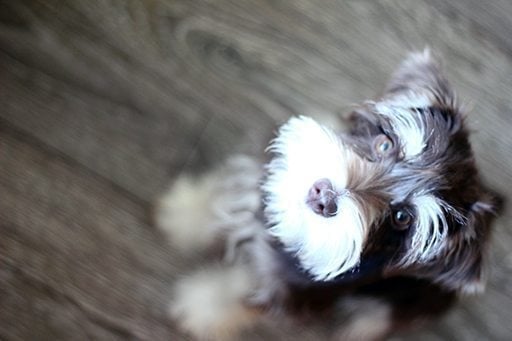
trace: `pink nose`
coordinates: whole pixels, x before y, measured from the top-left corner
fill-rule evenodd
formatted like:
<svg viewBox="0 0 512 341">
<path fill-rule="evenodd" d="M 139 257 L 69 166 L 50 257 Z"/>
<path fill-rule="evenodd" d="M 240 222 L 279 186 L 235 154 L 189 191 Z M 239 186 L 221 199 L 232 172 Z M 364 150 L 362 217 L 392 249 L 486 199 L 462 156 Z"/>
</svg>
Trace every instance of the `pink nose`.
<svg viewBox="0 0 512 341">
<path fill-rule="evenodd" d="M 331 183 L 328 179 L 320 179 L 313 184 L 308 193 L 306 201 L 308 205 L 315 213 L 325 217 L 334 217 L 337 213 L 337 199 L 338 195 L 334 189 Z"/>
</svg>

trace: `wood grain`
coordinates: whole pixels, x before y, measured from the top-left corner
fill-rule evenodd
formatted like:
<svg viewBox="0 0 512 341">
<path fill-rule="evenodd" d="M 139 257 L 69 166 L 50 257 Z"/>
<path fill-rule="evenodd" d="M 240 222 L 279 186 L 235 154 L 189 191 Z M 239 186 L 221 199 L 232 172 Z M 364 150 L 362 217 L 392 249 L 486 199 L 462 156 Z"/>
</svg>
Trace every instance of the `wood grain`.
<svg viewBox="0 0 512 341">
<path fill-rule="evenodd" d="M 485 181 L 505 197 L 512 196 L 512 113 L 512 38 L 512 3 L 506 0 L 478 1 L 312 1 L 200 0 L 0 1 L 0 307 L 0 338 L 9 340 L 44 339 L 182 339 L 165 315 L 173 279 L 191 264 L 168 248 L 148 218 L 152 201 L 183 172 L 204 172 L 230 154 L 240 152 L 263 157 L 263 150 L 277 125 L 291 115 L 306 114 L 332 123 L 355 103 L 377 96 L 387 77 L 406 52 L 428 46 L 443 57 L 448 75 L 468 109 L 468 123 L 475 132 L 471 140 Z M 404 339 L 506 340 L 512 335 L 512 260 L 509 204 L 496 224 L 492 253 L 489 288 L 484 296 L 466 302 L 440 322 L 420 333 L 400 335 Z M 262 330 L 247 334 L 247 339 L 318 339 L 317 330 Z"/>
</svg>

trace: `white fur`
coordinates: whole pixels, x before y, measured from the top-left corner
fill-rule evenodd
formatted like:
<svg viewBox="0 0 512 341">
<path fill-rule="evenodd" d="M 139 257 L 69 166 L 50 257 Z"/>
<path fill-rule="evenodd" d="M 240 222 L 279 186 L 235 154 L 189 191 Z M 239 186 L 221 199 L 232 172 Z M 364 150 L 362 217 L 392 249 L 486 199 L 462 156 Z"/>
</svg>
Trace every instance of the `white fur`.
<svg viewBox="0 0 512 341">
<path fill-rule="evenodd" d="M 268 193 L 265 211 L 271 226 L 270 233 L 280 239 L 288 250 L 296 254 L 303 268 L 318 280 L 329 280 L 357 265 L 359 260 L 369 223 L 373 218 L 363 216 L 347 187 L 349 166 L 362 162 L 357 155 L 344 145 L 333 132 L 321 126 L 308 117 L 291 118 L 280 130 L 278 136 L 271 145 L 270 149 L 276 156 L 268 166 L 269 175 L 262 189 Z M 335 191 L 339 193 L 338 206 L 338 214 L 327 218 L 314 213 L 306 203 L 307 194 L 314 182 L 325 177 L 330 180 Z M 360 166 L 357 171 L 365 172 Z"/>
<path fill-rule="evenodd" d="M 389 119 L 393 127 L 394 131 L 399 137 L 402 151 L 406 160 L 412 159 L 421 153 L 424 149 L 426 145 L 427 135 L 421 122 L 417 117 L 417 113 L 413 112 L 411 108 L 427 108 L 430 104 L 430 99 L 425 95 L 421 95 L 411 92 L 403 95 L 399 95 L 375 104 L 375 108 L 379 114 Z"/>
<path fill-rule="evenodd" d="M 426 48 L 422 51 L 417 51 L 410 53 L 407 57 L 401 64 L 399 70 L 417 70 L 419 66 L 424 65 L 433 64 L 431 63 L 436 63 L 432 56 L 432 53 L 429 48 Z"/>
<path fill-rule="evenodd" d="M 174 293 L 169 310 L 171 317 L 179 323 L 180 328 L 200 340 L 225 340 L 236 337 L 241 329 L 250 326 L 257 321 L 258 312 L 244 306 L 243 301 L 253 289 L 251 276 L 248 271 L 241 266 L 229 267 L 222 267 L 218 266 L 199 271 L 177 282 L 174 288 Z"/>
<path fill-rule="evenodd" d="M 196 252 L 201 249 L 208 248 L 214 241 L 219 231 L 215 229 L 211 229 L 206 228 L 211 218 L 214 214 L 211 208 L 210 204 L 214 194 L 215 177 L 210 175 L 200 179 L 196 179 L 188 177 L 181 177 L 174 183 L 172 188 L 163 196 L 160 199 L 155 210 L 155 220 L 156 224 L 165 234 L 172 246 L 177 249 L 182 253 L 187 253 Z"/>
<path fill-rule="evenodd" d="M 447 213 L 454 215 L 455 219 L 460 219 L 461 215 L 456 212 L 452 207 L 442 200 L 430 194 L 423 194 L 413 197 L 412 202 L 415 207 L 416 215 L 416 223 L 414 229 L 414 233 L 408 252 L 402 260 L 403 265 L 409 265 L 415 262 L 425 263 L 431 260 L 438 255 L 443 253 L 440 251 L 446 246 L 448 230 L 448 224 L 445 215 Z"/>
</svg>

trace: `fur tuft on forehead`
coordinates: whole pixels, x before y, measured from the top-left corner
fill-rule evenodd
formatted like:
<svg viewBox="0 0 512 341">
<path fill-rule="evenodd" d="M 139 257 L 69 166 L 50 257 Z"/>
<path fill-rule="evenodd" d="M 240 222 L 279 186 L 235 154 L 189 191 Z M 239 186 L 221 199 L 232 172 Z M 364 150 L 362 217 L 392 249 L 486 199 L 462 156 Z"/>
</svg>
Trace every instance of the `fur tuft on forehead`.
<svg viewBox="0 0 512 341">
<path fill-rule="evenodd" d="M 268 149 L 276 156 L 267 166 L 268 175 L 262 187 L 265 194 L 265 212 L 270 228 L 270 233 L 281 241 L 287 251 L 295 255 L 300 262 L 301 267 L 313 276 L 315 280 L 329 280 L 354 267 L 358 264 L 369 227 L 377 216 L 377 208 L 372 206 L 370 202 L 363 202 L 357 191 L 357 185 L 365 181 L 359 177 L 370 178 L 376 171 L 376 166 L 364 160 L 345 145 L 339 137 L 330 130 L 320 125 L 310 118 L 299 117 L 290 119 L 279 131 L 278 135 Z M 313 184 L 320 179 L 328 179 L 332 184 L 337 197 L 337 214 L 331 217 L 325 217 L 315 213 L 307 206 L 306 197 Z"/>
<path fill-rule="evenodd" d="M 427 263 L 440 255 L 448 242 L 448 233 L 449 229 L 448 222 L 451 218 L 465 225 L 464 217 L 454 209 L 446 202 L 431 194 L 420 194 L 415 196 L 410 200 L 414 207 L 416 219 L 414 230 L 405 254 L 399 262 L 399 266 L 407 266 L 416 263 Z"/>
<path fill-rule="evenodd" d="M 400 139 L 402 152 L 405 160 L 413 159 L 425 149 L 427 138 L 427 132 L 424 125 L 418 115 L 415 111 L 419 109 L 427 108 L 432 104 L 427 96 L 410 92 L 373 104 L 377 114 L 388 120 L 398 138 Z"/>
</svg>

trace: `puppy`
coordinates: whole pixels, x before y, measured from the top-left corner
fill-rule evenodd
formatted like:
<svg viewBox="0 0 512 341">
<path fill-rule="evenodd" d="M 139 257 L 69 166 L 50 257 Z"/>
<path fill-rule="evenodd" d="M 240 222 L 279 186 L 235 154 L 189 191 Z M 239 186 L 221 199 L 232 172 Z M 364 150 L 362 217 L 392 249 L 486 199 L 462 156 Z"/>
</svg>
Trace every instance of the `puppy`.
<svg viewBox="0 0 512 341">
<path fill-rule="evenodd" d="M 172 242 L 185 250 L 206 248 L 217 240 L 225 240 L 226 255 L 224 264 L 202 270 L 177 282 L 171 306 L 171 314 L 180 327 L 200 339 L 223 339 L 259 321 L 276 321 L 278 316 L 290 320 L 326 322 L 334 339 L 379 340 L 394 331 L 439 315 L 452 305 L 457 295 L 482 292 L 484 285 L 485 256 L 494 209 L 493 199 L 481 183 L 464 123 L 464 117 L 456 102 L 453 92 L 430 53 L 426 51 L 409 55 L 394 74 L 380 99 L 366 102 L 349 115 L 347 131 L 336 132 L 306 117 L 294 117 L 282 126 L 268 149 L 272 157 L 261 173 L 259 163 L 248 157 L 233 158 L 221 169 L 198 180 L 182 179 L 160 200 L 155 220 Z"/>
</svg>

